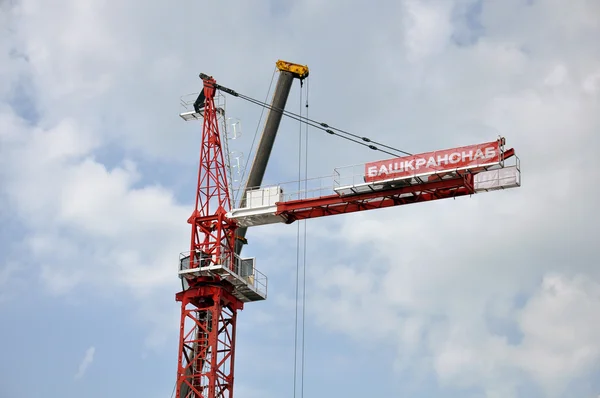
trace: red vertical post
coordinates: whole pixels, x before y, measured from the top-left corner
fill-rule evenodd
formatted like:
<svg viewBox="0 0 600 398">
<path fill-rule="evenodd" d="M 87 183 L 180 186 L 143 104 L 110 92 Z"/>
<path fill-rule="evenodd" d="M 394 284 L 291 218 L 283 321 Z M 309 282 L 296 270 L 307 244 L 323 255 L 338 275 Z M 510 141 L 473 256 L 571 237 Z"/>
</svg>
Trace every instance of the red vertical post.
<svg viewBox="0 0 600 398">
<path fill-rule="evenodd" d="M 187 275 L 188 288 L 176 295 L 176 300 L 181 303 L 181 315 L 176 394 L 176 398 L 233 398 L 233 393 L 236 315 L 243 307 L 243 303 L 233 295 L 233 286 L 215 274 L 200 273 Z M 203 126 L 195 208 L 187 223 L 191 223 L 190 260 L 189 268 L 200 268 L 212 265 L 234 268 L 234 240 L 235 224 L 224 216 L 231 207 L 226 169 L 219 130 L 217 110 L 215 106 L 215 79 L 206 76 L 203 80 L 205 97 Z"/>
</svg>

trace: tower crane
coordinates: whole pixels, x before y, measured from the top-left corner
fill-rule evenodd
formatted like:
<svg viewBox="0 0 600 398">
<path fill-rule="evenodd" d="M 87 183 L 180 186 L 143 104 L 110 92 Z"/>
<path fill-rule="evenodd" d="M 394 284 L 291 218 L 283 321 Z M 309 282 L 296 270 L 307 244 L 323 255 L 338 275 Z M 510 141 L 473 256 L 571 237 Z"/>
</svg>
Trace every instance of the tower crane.
<svg viewBox="0 0 600 398">
<path fill-rule="evenodd" d="M 241 253 L 248 227 L 277 223 L 288 224 L 300 220 L 469 195 L 478 193 L 519 187 L 521 183 L 520 162 L 513 149 L 505 149 L 506 141 L 503 136 L 483 143 L 412 155 L 405 152 L 400 156 L 377 147 L 369 138 L 352 135 L 358 143 L 387 153 L 395 157 L 355 166 L 336 168 L 331 178 L 332 183 L 325 191 L 321 188 L 310 193 L 287 192 L 282 185 L 260 187 L 282 116 L 289 116 L 334 135 L 348 132 L 285 111 L 285 105 L 294 79 L 304 80 L 310 72 L 306 66 L 279 60 L 276 64 L 279 76 L 271 104 L 262 103 L 221 85 L 211 76 L 200 74 L 204 87 L 193 104 L 193 110 L 179 114 L 185 121 L 201 120 L 203 124 L 195 208 L 188 221 L 191 226 L 190 250 L 180 254 L 179 268 L 182 290 L 176 294 L 176 300 L 181 303 L 180 331 L 176 389 L 176 398 L 233 398 L 233 390 L 237 312 L 243 309 L 245 303 L 265 300 L 267 296 L 267 279 L 255 266 L 255 258 L 242 258 Z M 224 130 L 225 111 L 215 99 L 219 92 L 247 100 L 267 108 L 269 112 L 241 199 L 235 204 L 230 187 L 230 175 Z"/>
</svg>

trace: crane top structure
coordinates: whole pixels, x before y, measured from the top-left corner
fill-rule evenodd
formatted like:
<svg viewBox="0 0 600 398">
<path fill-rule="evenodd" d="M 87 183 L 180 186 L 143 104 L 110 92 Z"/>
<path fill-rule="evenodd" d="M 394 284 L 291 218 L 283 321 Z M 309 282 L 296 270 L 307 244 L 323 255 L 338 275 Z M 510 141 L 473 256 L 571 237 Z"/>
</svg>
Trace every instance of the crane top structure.
<svg viewBox="0 0 600 398">
<path fill-rule="evenodd" d="M 180 336 L 176 390 L 176 398 L 233 398 L 236 314 L 249 302 L 267 299 L 267 278 L 257 270 L 255 258 L 242 258 L 241 253 L 247 228 L 274 223 L 292 223 L 299 220 L 456 197 L 497 190 L 519 187 L 521 183 L 520 162 L 513 149 L 506 149 L 504 137 L 483 143 L 413 155 L 409 154 L 359 165 L 336 168 L 331 176 L 310 180 L 311 186 L 301 191 L 288 191 L 284 184 L 260 187 L 282 116 L 290 116 L 284 109 L 294 79 L 304 80 L 309 74 L 309 67 L 280 60 L 276 64 L 279 76 L 271 104 L 263 104 L 218 84 L 212 76 L 200 74 L 204 88 L 194 101 L 182 102 L 187 109 L 179 116 L 186 121 L 201 120 L 203 124 L 195 207 L 187 222 L 191 225 L 190 250 L 180 254 L 179 269 L 182 289 L 175 297 L 181 304 Z M 234 202 L 230 185 L 231 175 L 225 131 L 225 103 L 216 100 L 219 91 L 269 108 L 269 112 L 239 204 Z M 332 134 L 341 130 L 301 117 L 301 121 Z M 370 149 L 377 149 L 367 137 L 359 137 Z"/>
</svg>

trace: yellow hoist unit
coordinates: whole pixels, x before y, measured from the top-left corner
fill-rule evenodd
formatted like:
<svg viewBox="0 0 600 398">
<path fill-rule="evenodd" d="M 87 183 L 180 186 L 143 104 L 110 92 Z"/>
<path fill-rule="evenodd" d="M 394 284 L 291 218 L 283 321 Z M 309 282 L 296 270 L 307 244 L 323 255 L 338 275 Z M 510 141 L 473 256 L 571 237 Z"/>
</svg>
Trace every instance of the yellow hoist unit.
<svg viewBox="0 0 600 398">
<path fill-rule="evenodd" d="M 309 71 L 308 66 L 304 65 L 297 64 L 281 60 L 278 60 L 276 63 L 277 68 L 281 71 L 286 71 L 291 73 L 301 80 L 309 76 Z"/>
</svg>

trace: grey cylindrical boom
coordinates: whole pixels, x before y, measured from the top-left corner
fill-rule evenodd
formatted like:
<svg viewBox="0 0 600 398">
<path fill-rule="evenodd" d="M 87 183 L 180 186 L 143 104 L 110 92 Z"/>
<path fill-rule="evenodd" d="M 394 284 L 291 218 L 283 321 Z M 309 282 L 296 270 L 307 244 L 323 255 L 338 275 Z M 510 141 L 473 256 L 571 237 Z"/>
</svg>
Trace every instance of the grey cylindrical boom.
<svg viewBox="0 0 600 398">
<path fill-rule="evenodd" d="M 261 185 L 282 116 L 282 112 L 285 107 L 295 75 L 288 71 L 281 71 L 279 75 L 271 105 L 257 149 L 242 196 L 241 203 L 245 203 L 247 189 L 258 187 Z M 236 254 L 240 254 L 247 230 L 246 226 L 237 229 L 236 236 L 242 239 L 236 239 Z"/>
</svg>

